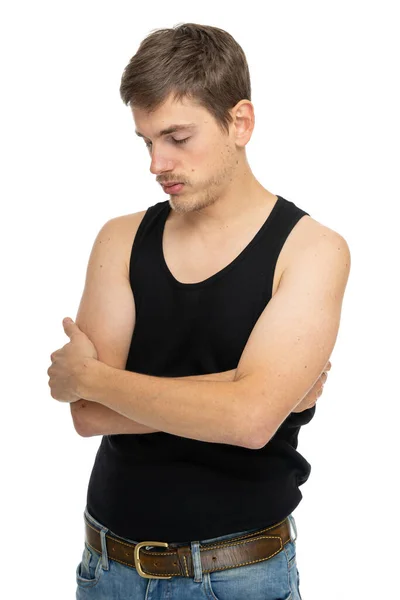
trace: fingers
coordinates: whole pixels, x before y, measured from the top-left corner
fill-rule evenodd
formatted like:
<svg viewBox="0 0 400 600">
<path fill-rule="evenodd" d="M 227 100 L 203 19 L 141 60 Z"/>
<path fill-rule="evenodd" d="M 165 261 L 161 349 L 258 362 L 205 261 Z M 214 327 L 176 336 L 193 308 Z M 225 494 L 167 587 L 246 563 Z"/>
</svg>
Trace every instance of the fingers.
<svg viewBox="0 0 400 600">
<path fill-rule="evenodd" d="M 320 378 L 321 379 L 323 384 L 326 382 L 327 378 L 327 370 L 328 372 L 331 368 L 331 363 L 329 360 L 325 366 L 324 370 L 321 375 Z"/>
</svg>

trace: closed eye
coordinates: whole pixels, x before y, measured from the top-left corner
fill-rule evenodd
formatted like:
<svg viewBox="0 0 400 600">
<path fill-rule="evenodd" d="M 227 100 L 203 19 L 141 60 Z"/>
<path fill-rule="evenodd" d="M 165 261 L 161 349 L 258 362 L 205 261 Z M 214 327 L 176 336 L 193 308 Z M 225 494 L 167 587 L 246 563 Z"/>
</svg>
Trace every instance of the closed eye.
<svg viewBox="0 0 400 600">
<path fill-rule="evenodd" d="M 187 142 L 190 138 L 190 137 L 179 140 L 172 138 L 173 142 L 175 142 L 177 144 L 183 144 Z M 148 149 L 152 143 L 150 142 L 146 142 L 145 144 Z"/>
</svg>

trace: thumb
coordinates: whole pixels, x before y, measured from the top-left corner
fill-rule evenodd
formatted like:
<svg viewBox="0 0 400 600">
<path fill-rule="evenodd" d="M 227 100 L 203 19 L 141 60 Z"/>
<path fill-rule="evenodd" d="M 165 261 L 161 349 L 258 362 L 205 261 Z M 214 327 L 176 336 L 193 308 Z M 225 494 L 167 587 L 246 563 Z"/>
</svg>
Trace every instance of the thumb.
<svg viewBox="0 0 400 600">
<path fill-rule="evenodd" d="M 70 337 L 74 332 L 76 328 L 76 324 L 74 322 L 71 318 L 67 317 L 68 318 L 64 318 L 63 321 L 62 321 L 65 333 Z"/>
</svg>

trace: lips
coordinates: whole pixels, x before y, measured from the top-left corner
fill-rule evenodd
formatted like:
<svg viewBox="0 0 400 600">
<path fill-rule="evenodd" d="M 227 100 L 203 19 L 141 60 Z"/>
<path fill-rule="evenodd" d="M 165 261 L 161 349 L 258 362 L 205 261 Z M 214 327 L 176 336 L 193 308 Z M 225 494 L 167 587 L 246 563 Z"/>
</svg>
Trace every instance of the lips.
<svg viewBox="0 0 400 600">
<path fill-rule="evenodd" d="M 184 184 L 180 183 L 177 183 L 177 184 L 170 185 L 172 184 L 162 186 L 165 193 L 172 195 L 178 193 L 184 188 Z"/>
</svg>

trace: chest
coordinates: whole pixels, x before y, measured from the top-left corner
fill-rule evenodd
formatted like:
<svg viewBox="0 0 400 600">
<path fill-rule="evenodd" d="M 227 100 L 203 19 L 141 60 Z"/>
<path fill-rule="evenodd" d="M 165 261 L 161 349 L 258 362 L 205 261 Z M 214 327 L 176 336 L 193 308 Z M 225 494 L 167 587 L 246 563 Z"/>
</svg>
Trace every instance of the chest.
<svg viewBox="0 0 400 600">
<path fill-rule="evenodd" d="M 248 250 L 254 236 L 252 232 L 248 232 L 247 235 L 223 236 L 218 241 L 202 243 L 177 235 L 166 223 L 162 241 L 162 259 L 174 279 L 183 284 L 195 284 L 203 282 L 216 275 L 228 269 L 243 257 Z M 272 295 L 276 292 L 287 261 L 288 250 L 283 248 L 277 260 L 273 280 Z"/>
</svg>

